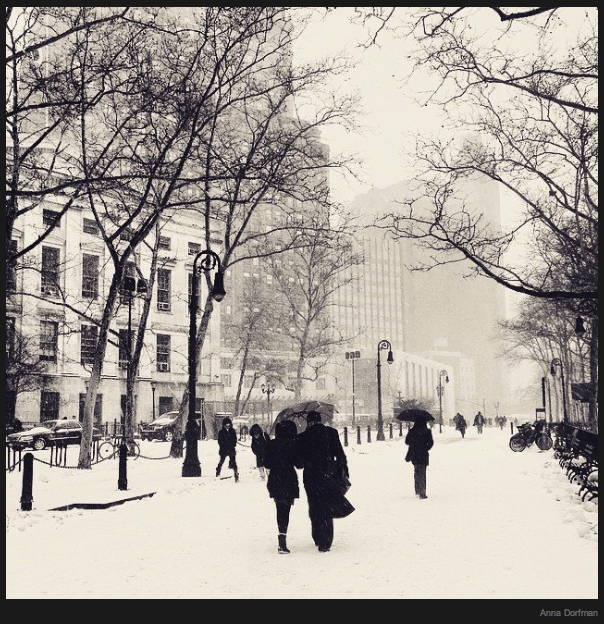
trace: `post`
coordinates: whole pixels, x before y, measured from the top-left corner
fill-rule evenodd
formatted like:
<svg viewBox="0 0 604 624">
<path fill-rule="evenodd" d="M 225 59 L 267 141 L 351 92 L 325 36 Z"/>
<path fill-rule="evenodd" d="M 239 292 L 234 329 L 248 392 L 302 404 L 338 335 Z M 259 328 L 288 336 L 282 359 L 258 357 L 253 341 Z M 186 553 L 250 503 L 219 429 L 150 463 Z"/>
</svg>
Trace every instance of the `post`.
<svg viewBox="0 0 604 624">
<path fill-rule="evenodd" d="M 118 489 L 121 491 L 127 490 L 127 463 L 128 447 L 123 441 L 119 448 L 119 461 L 118 484 Z"/>
<path fill-rule="evenodd" d="M 152 420 L 155 420 L 156 418 L 155 396 L 156 387 L 156 384 L 153 380 L 150 385 L 151 385 L 152 395 Z"/>
<path fill-rule="evenodd" d="M 386 340 L 383 340 L 378 343 L 377 352 L 377 383 L 378 405 L 377 431 L 376 440 L 384 442 L 385 438 L 383 428 L 382 403 L 381 386 L 381 370 L 380 351 L 388 349 L 388 356 L 387 360 L 389 364 L 393 364 L 393 359 L 392 348 L 390 342 Z"/>
<path fill-rule="evenodd" d="M 22 511 L 32 511 L 33 493 L 33 454 L 28 452 L 24 456 L 23 461 L 24 467 L 23 471 L 22 492 L 21 499 L 20 499 Z"/>
</svg>

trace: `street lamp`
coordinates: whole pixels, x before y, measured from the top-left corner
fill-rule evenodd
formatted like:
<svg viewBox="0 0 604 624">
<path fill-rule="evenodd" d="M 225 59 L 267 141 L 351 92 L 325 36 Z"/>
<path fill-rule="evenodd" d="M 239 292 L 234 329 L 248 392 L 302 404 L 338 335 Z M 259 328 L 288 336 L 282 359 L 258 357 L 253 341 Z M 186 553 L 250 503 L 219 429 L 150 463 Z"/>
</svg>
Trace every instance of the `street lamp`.
<svg viewBox="0 0 604 624">
<path fill-rule="evenodd" d="M 443 380 L 443 376 L 446 383 L 449 383 L 449 379 L 448 375 L 447 370 L 443 369 L 439 373 L 439 382 L 437 387 L 437 391 L 439 398 L 439 432 L 442 433 L 443 415 L 442 398 L 444 391 Z"/>
<path fill-rule="evenodd" d="M 387 360 L 388 364 L 392 364 L 394 360 L 393 358 L 392 349 L 390 342 L 386 340 L 382 340 L 378 343 L 377 350 L 377 368 L 378 402 L 378 416 L 377 425 L 378 429 L 377 431 L 376 440 L 380 441 L 384 441 L 385 439 L 383 428 L 382 406 L 381 385 L 381 369 L 380 352 L 387 349 L 388 353 Z"/>
<path fill-rule="evenodd" d="M 147 292 L 147 282 L 143 279 L 136 279 L 133 277 L 125 276 L 123 282 L 123 290 L 127 294 L 128 308 L 127 358 L 126 399 L 124 425 L 122 434 L 125 440 L 129 442 L 133 439 L 133 402 L 134 382 L 135 376 L 132 367 L 132 302 L 135 295 L 144 297 Z"/>
<path fill-rule="evenodd" d="M 345 355 L 346 359 L 350 359 L 352 368 L 352 427 L 354 427 L 356 422 L 355 413 L 355 360 L 360 358 L 360 351 L 352 351 L 350 352 L 346 352 Z"/>
<path fill-rule="evenodd" d="M 155 396 L 155 393 L 157 385 L 155 381 L 150 381 L 150 385 L 152 392 L 152 420 L 155 420 L 156 418 Z"/>
<path fill-rule="evenodd" d="M 563 414 L 563 420 L 566 425 L 568 423 L 566 394 L 566 390 L 564 372 L 562 361 L 558 358 L 554 358 L 551 362 L 550 371 L 552 376 L 556 376 L 556 371 L 559 366 L 561 380 L 562 390 Z"/>
<path fill-rule="evenodd" d="M 269 425 L 270 427 L 272 424 L 272 417 L 270 401 L 270 396 L 275 392 L 276 388 L 274 384 L 262 384 L 261 387 L 262 393 L 267 395 L 267 409 Z"/>
<path fill-rule="evenodd" d="M 219 256 L 211 250 L 203 250 L 196 255 L 193 264 L 191 295 L 189 303 L 190 322 L 188 342 L 188 416 L 185 431 L 186 451 L 182 469 L 182 477 L 201 477 L 201 467 L 198 455 L 198 441 L 196 415 L 196 386 L 197 364 L 197 313 L 199 302 L 199 278 L 202 270 L 207 273 L 217 268 L 211 293 L 212 298 L 218 302 L 222 301 L 226 294 L 224 287 L 224 277 Z"/>
</svg>

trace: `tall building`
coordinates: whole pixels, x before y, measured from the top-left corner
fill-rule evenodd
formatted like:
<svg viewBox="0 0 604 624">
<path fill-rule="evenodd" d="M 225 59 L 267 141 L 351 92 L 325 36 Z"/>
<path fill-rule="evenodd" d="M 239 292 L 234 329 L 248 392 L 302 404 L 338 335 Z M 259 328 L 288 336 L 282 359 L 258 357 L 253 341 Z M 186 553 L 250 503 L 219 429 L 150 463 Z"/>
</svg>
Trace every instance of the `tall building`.
<svg viewBox="0 0 604 624">
<path fill-rule="evenodd" d="M 497 322 L 505 317 L 505 291 L 493 281 L 482 277 L 464 279 L 460 264 L 441 265 L 428 271 L 414 271 L 424 252 L 408 239 L 393 240 L 386 230 L 371 226 L 375 217 L 397 211 L 397 203 L 405 198 L 408 185 L 402 182 L 385 189 L 374 189 L 354 200 L 350 207 L 353 213 L 365 215 L 367 226 L 358 239 L 365 256 L 365 264 L 358 272 L 356 283 L 340 294 L 339 318 L 348 335 L 355 336 L 354 345 L 373 353 L 379 340 L 386 339 L 407 356 L 423 357 L 428 364 L 428 381 L 423 387 L 416 385 L 415 392 L 431 398 L 438 385 L 439 366 L 451 372 L 444 394 L 448 409 L 472 414 L 480 409 L 492 418 L 499 411 L 504 413 L 509 395 L 509 377 L 505 363 L 498 356 Z M 483 211 L 492 223 L 500 223 L 498 191 L 494 183 L 476 183 L 470 190 L 469 197 L 475 207 Z M 398 390 L 409 398 L 412 386 L 399 384 Z"/>
</svg>

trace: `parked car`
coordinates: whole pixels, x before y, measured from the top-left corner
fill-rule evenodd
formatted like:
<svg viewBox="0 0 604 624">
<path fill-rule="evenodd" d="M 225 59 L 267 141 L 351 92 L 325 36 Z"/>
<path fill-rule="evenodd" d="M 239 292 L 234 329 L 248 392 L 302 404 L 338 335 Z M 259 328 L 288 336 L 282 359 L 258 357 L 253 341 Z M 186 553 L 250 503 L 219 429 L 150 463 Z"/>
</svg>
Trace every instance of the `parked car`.
<svg viewBox="0 0 604 624">
<path fill-rule="evenodd" d="M 140 435 L 142 440 L 158 440 L 171 442 L 174 438 L 174 434 L 177 424 L 179 411 L 171 411 L 163 414 L 149 424 L 141 424 L 140 429 Z M 199 427 L 201 420 L 201 413 L 197 410 L 196 419 Z"/>
<path fill-rule="evenodd" d="M 80 444 L 82 436 L 82 423 L 75 419 L 62 419 L 60 420 L 48 420 L 30 429 L 14 433 L 7 436 L 7 442 L 12 448 L 20 449 L 31 448 L 35 450 L 42 450 L 59 442 L 67 444 Z M 101 439 L 101 433 L 97 428 L 93 428 L 93 441 Z"/>
</svg>

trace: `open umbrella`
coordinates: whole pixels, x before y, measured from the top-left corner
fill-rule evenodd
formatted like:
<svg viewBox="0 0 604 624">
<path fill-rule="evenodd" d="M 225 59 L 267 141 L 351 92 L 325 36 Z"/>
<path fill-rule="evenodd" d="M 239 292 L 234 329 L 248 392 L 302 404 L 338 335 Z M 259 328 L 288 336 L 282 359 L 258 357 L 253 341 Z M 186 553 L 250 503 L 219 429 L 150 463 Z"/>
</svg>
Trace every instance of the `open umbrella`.
<svg viewBox="0 0 604 624">
<path fill-rule="evenodd" d="M 285 408 L 278 413 L 271 427 L 271 434 L 274 434 L 275 425 L 282 420 L 287 419 L 292 420 L 296 425 L 299 432 L 306 430 L 306 417 L 309 412 L 315 411 L 321 414 L 322 418 L 322 422 L 330 423 L 333 419 L 334 412 L 338 413 L 333 404 L 315 400 L 309 400 Z"/>
<path fill-rule="evenodd" d="M 434 421 L 436 420 L 434 418 L 428 411 L 416 408 L 411 408 L 409 409 L 402 410 L 396 418 L 401 421 L 414 422 L 419 420 L 423 420 L 427 422 Z"/>
</svg>

